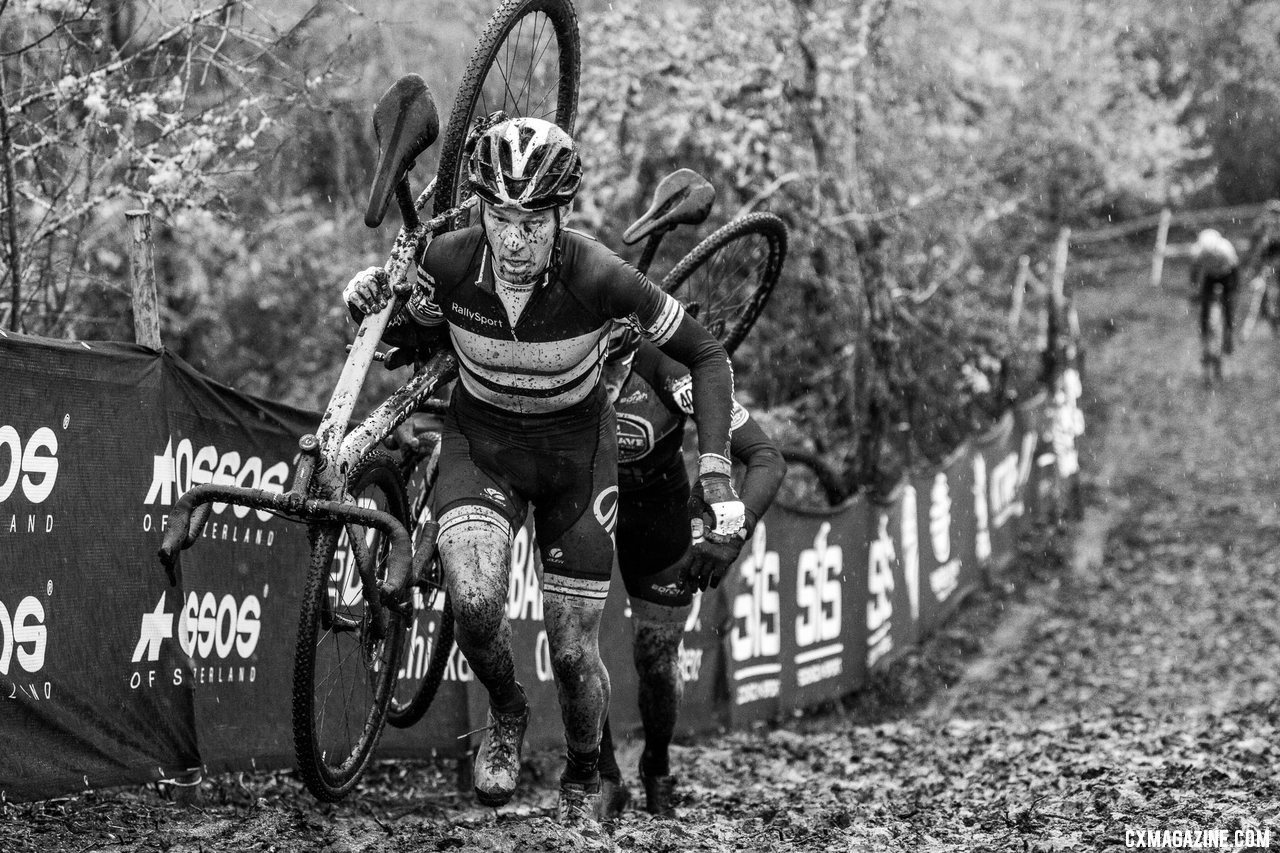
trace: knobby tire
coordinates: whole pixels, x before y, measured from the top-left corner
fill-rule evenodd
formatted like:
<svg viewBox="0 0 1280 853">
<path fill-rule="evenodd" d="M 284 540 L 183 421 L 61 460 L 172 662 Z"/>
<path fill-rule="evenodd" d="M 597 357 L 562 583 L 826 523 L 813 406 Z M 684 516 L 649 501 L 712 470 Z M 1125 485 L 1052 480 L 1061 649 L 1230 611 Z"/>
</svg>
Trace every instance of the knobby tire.
<svg viewBox="0 0 1280 853">
<path fill-rule="evenodd" d="M 463 154 L 469 128 L 475 117 L 503 108 L 510 116 L 530 116 L 547 118 L 572 135 L 576 120 L 581 59 L 577 17 L 571 0 L 505 0 L 486 24 L 464 73 L 442 139 L 434 200 L 434 215 L 441 215 L 465 201 L 465 164 Z M 536 40 L 546 36 L 554 38 L 557 50 L 554 112 L 547 111 L 545 101 L 550 95 L 550 86 L 545 93 L 529 91 L 532 80 L 507 77 L 501 65 L 516 47 L 507 43 L 514 32 L 517 42 L 527 33 Z M 504 83 L 502 101 L 487 102 L 485 82 L 495 67 Z M 546 56 L 549 50 L 535 41 L 533 59 L 535 63 Z M 529 98 L 521 102 L 526 92 Z"/>
<path fill-rule="evenodd" d="M 315 524 L 310 527 L 311 557 L 304 592 L 295 655 L 293 691 L 293 728 L 298 769 L 308 789 L 321 801 L 338 802 L 357 785 L 383 732 L 388 705 L 394 691 L 404 636 L 401 617 L 387 609 L 387 632 L 381 647 L 385 660 L 372 679 L 370 703 L 355 710 L 355 723 L 345 716 L 347 731 L 358 725 L 358 734 L 344 755 L 331 755 L 323 740 L 323 717 L 328 708 L 319 695 L 327 689 L 329 697 L 335 693 L 334 688 L 317 682 L 317 659 L 319 646 L 332 638 L 336 646 L 339 633 L 325 626 L 327 620 L 332 626 L 334 615 L 328 599 L 334 557 L 344 526 L 340 524 Z M 375 486 L 385 497 L 385 510 L 407 526 L 408 507 L 403 480 L 389 453 L 374 452 L 358 462 L 348 475 L 348 491 L 356 498 Z M 380 564 L 379 579 L 385 574 L 386 544 L 379 534 L 369 551 Z M 361 638 L 374 610 L 363 601 L 360 627 L 349 630 Z M 362 638 L 358 649 L 361 659 L 366 646 Z M 348 689 L 346 703 L 355 689 Z M 342 710 L 351 714 L 352 708 L 343 706 Z"/>
<path fill-rule="evenodd" d="M 782 219 L 771 213 L 753 213 L 731 221 L 708 236 L 675 265 L 664 281 L 663 288 L 681 300 L 696 318 L 713 333 L 731 355 L 743 341 L 762 312 L 780 276 L 787 248 L 787 231 Z"/>
</svg>

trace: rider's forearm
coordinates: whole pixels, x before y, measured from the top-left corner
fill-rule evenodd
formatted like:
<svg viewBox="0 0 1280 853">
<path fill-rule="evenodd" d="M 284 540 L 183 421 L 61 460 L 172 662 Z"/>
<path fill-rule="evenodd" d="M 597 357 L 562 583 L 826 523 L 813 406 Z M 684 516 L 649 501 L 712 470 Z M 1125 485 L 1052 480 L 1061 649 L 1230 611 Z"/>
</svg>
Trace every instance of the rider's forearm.
<svg viewBox="0 0 1280 853">
<path fill-rule="evenodd" d="M 415 321 L 406 306 L 392 316 L 382 336 L 382 341 L 391 346 L 400 347 L 409 347 L 421 350 L 431 350 L 439 346 L 446 336 L 447 329 L 443 324 L 431 326 L 427 326 Z M 349 314 L 356 324 L 362 323 L 366 315 L 354 306 L 348 303 Z"/>
<path fill-rule="evenodd" d="M 708 464 L 715 466 L 719 464 L 716 460 L 706 460 L 708 454 L 722 459 L 727 474 L 729 455 L 729 441 L 733 386 L 732 370 L 728 357 L 720 343 L 694 320 L 686 316 L 669 340 L 661 346 L 662 351 L 688 368 L 692 379 L 693 407 L 695 412 L 699 451 L 704 460 L 700 464 L 700 471 L 706 472 Z"/>
<path fill-rule="evenodd" d="M 787 467 L 781 452 L 754 421 L 749 419 L 734 430 L 731 439 L 731 448 L 734 459 L 746 464 L 747 468 L 740 495 L 748 514 L 752 526 L 767 510 L 774 500 L 784 478 Z"/>
</svg>

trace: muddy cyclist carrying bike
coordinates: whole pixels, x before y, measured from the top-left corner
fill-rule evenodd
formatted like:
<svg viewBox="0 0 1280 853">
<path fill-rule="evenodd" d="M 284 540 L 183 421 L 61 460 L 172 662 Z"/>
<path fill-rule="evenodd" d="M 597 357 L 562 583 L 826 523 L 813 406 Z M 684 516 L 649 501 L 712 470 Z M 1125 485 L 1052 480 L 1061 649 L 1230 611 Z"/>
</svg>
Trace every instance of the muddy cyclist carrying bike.
<svg viewBox="0 0 1280 853">
<path fill-rule="evenodd" d="M 539 119 L 495 117 L 482 125 L 470 145 L 468 185 L 481 200 L 480 224 L 439 236 L 419 252 L 414 293 L 383 339 L 424 353 L 449 344 L 458 356 L 460 379 L 444 422 L 434 513 L 440 524 L 438 545 L 455 614 L 457 643 L 490 696 L 490 721 L 476 754 L 475 791 L 482 804 L 507 803 L 516 787 L 529 706 L 515 676 L 510 627 L 505 616 L 511 538 L 531 505 L 544 571 L 545 620 L 569 750 L 561 785 L 559 815 L 566 824 L 591 823 L 600 786 L 598 763 L 601 726 L 609 696 L 609 679 L 599 655 L 598 631 L 613 564 L 613 533 L 617 510 L 617 449 L 614 416 L 601 382 L 602 365 L 613 321 L 625 321 L 691 372 L 693 406 L 698 413 L 699 473 L 711 531 L 701 548 L 714 549 L 716 540 L 739 537 L 745 511 L 731 484 L 728 454 L 733 378 L 724 348 L 672 298 L 594 239 L 561 226 L 583 173 L 575 142 L 556 125 Z M 349 282 L 343 298 L 358 317 L 380 308 L 391 297 L 381 268 L 369 268 Z"/>
</svg>

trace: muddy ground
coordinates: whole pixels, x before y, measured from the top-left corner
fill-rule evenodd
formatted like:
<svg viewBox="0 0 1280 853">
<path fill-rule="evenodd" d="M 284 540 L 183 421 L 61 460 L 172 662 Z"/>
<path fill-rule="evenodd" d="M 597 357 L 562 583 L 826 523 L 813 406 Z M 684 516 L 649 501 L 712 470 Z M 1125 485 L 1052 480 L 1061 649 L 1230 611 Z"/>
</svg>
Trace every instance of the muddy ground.
<svg viewBox="0 0 1280 853">
<path fill-rule="evenodd" d="M 772 729 L 734 734 L 676 748 L 673 759 L 683 782 L 679 821 L 660 821 L 632 811 L 599 839 L 561 831 L 549 818 L 556 769 L 550 756 L 533 760 L 517 801 L 499 811 L 476 808 L 455 792 L 448 768 L 381 766 L 360 795 L 337 807 L 318 805 L 288 773 L 226 776 L 206 781 L 185 803 L 154 787 L 100 792 L 40 803 L 0 806 L 0 851 L 445 850 L 815 851 L 1118 850 L 1147 838 L 1136 831 L 1225 830 L 1229 849 L 1239 832 L 1263 828 L 1280 847 L 1280 641 L 1280 509 L 1275 501 L 1280 480 L 1280 342 L 1263 330 L 1243 345 L 1222 387 L 1208 391 L 1200 382 L 1189 304 L 1176 289 L 1153 291 L 1136 272 L 1113 289 L 1079 294 L 1083 323 L 1091 340 L 1086 396 L 1094 444 L 1087 519 L 1067 531 L 1044 529 L 1028 536 L 1018 557 L 969 600 L 949 629 L 878 677 L 872 689 L 849 702 Z M 635 743 L 623 751 L 623 767 L 634 767 Z"/>
</svg>

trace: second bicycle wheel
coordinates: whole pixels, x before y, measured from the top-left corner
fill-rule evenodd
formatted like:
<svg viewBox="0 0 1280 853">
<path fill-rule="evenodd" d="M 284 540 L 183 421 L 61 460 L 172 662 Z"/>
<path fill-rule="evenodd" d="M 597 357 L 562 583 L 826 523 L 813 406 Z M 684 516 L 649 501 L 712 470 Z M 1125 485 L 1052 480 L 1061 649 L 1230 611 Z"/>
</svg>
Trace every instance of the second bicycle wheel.
<svg viewBox="0 0 1280 853">
<path fill-rule="evenodd" d="M 293 731 L 299 772 L 311 793 L 322 801 L 337 802 L 357 784 L 382 733 L 399 668 L 404 632 L 401 617 L 387 608 L 369 606 L 363 595 L 360 567 L 368 566 L 379 581 L 386 576 L 389 549 L 387 537 L 372 528 L 340 524 L 313 524 L 311 561 L 305 588 L 295 654 L 293 693 Z M 390 455 L 376 452 L 355 465 L 348 478 L 348 491 L 359 505 L 380 509 L 407 524 L 408 510 L 403 481 Z"/>
<path fill-rule="evenodd" d="M 687 311 L 714 335 L 731 355 L 744 339 L 761 313 L 780 275 L 787 248 L 787 230 L 781 218 L 769 213 L 754 213 L 731 221 L 711 234 L 679 261 L 664 280 L 664 289 L 681 300 Z"/>
<path fill-rule="evenodd" d="M 464 202 L 468 194 L 464 190 L 466 167 L 464 147 L 473 119 L 501 110 L 512 116 L 543 118 L 553 122 L 572 135 L 575 126 L 580 72 L 580 47 L 576 13 L 570 0 L 505 0 L 489 20 L 468 63 L 442 137 L 433 212 L 437 216 Z"/>
<path fill-rule="evenodd" d="M 406 649 L 399 678 L 388 709 L 387 723 L 398 728 L 407 728 L 418 722 L 430 707 L 440 687 L 449 657 L 453 649 L 454 617 L 450 600 L 444 584 L 443 566 L 433 542 L 421 541 L 428 531 L 435 532 L 424 524 L 431 521 L 432 493 L 438 472 L 439 450 L 439 434 L 434 432 L 420 447 L 406 449 L 402 470 L 408 471 L 411 516 L 414 520 L 415 555 L 429 548 L 432 556 L 426 561 L 414 595 L 414 618 L 404 628 Z"/>
</svg>

